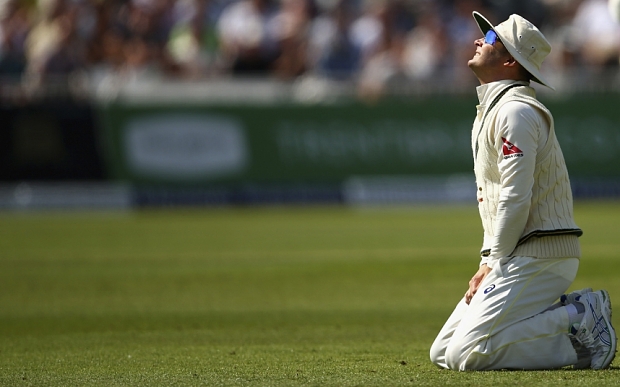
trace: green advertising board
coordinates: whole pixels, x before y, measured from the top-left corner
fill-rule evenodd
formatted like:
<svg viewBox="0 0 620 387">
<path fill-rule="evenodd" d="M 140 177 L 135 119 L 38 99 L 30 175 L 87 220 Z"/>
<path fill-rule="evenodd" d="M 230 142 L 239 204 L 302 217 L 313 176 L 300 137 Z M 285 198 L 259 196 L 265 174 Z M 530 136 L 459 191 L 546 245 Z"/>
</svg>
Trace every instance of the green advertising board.
<svg viewBox="0 0 620 387">
<path fill-rule="evenodd" d="M 339 183 L 353 176 L 438 176 L 472 174 L 471 145 L 471 125 L 475 112 L 476 99 L 474 95 L 465 97 L 452 96 L 387 100 L 372 105 L 356 102 L 311 105 L 292 103 L 268 104 L 142 104 L 115 102 L 102 105 L 100 111 L 108 170 L 111 178 L 136 184 L 188 186 L 211 186 L 246 183 Z M 543 100 L 554 114 L 557 133 L 572 177 L 620 178 L 620 108 L 620 95 L 573 96 L 569 98 Z"/>
</svg>

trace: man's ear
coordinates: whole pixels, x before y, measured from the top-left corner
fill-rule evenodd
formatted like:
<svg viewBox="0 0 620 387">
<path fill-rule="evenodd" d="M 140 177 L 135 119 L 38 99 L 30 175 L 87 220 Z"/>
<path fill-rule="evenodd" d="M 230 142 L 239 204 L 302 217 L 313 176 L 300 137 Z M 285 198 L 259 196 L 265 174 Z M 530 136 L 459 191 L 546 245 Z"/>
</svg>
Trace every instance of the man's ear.
<svg viewBox="0 0 620 387">
<path fill-rule="evenodd" d="M 509 66 L 513 66 L 517 64 L 517 62 L 512 56 L 510 57 L 509 57 L 505 63 L 505 64 Z"/>
</svg>

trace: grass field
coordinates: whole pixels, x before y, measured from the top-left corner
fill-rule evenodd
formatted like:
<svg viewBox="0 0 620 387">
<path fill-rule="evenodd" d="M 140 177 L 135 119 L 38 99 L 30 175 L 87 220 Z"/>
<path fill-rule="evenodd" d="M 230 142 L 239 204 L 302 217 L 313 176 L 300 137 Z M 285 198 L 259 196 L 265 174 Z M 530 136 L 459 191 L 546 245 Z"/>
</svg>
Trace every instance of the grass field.
<svg viewBox="0 0 620 387">
<path fill-rule="evenodd" d="M 0 386 L 378 386 L 407 385 L 503 386 L 507 385 L 584 386 L 619 385 L 619 367 L 604 371 L 474 372 L 461 373 L 436 369 L 428 360 L 429 346 L 477 268 L 481 229 L 475 207 L 430 207 L 355 209 L 339 207 L 196 209 L 118 213 L 0 213 Z M 620 239 L 619 235 L 620 203 L 576 203 L 576 221 L 586 231 L 582 239 L 583 256 L 580 272 L 573 288 L 588 286 L 609 289 L 615 309 L 620 310 Z"/>
</svg>

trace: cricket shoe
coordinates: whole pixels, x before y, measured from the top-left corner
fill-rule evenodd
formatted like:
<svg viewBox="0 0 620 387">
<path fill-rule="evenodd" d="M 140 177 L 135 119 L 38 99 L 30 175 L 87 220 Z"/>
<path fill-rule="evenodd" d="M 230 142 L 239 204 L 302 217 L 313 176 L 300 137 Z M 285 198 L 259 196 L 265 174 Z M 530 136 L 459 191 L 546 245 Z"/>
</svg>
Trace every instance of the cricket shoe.
<svg viewBox="0 0 620 387">
<path fill-rule="evenodd" d="M 571 292 L 572 293 L 565 294 L 560 297 L 560 303 L 564 306 L 565 306 L 579 300 L 580 297 L 584 295 L 593 291 L 593 289 L 591 288 L 585 288 L 580 290 L 579 290 Z"/>
<path fill-rule="evenodd" d="M 616 333 L 611 323 L 611 305 L 608 292 L 604 289 L 596 292 L 590 292 L 583 295 L 577 300 L 585 306 L 585 314 L 580 325 L 575 324 L 571 329 L 571 332 L 578 341 L 589 350 L 591 359 L 590 369 L 604 369 L 609 367 L 614 358 L 616 353 L 617 341 Z"/>
</svg>

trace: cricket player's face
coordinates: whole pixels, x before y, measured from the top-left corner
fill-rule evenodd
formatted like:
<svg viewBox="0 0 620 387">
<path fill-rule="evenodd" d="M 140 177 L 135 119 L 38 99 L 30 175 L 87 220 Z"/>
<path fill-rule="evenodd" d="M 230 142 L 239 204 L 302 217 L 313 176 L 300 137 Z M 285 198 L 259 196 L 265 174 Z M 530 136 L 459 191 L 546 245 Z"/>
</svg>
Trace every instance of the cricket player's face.
<svg viewBox="0 0 620 387">
<path fill-rule="evenodd" d="M 468 65 L 481 81 L 483 84 L 485 79 L 490 78 L 494 78 L 493 76 L 497 71 L 501 71 L 505 62 L 511 56 L 498 38 L 491 45 L 485 37 L 483 37 L 474 41 L 476 49 L 473 57 L 468 61 Z"/>
</svg>

